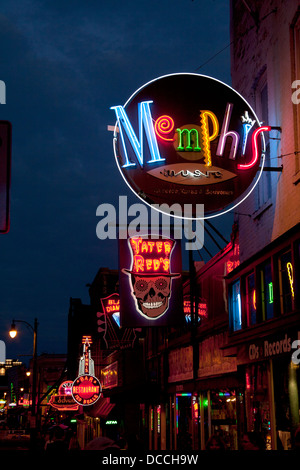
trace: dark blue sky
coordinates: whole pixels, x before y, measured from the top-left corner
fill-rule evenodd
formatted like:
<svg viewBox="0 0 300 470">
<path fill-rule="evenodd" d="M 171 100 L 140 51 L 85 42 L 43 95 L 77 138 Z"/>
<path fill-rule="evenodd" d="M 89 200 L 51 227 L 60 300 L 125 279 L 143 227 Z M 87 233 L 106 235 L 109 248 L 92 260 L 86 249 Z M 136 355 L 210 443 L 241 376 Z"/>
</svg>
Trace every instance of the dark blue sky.
<svg viewBox="0 0 300 470">
<path fill-rule="evenodd" d="M 20 327 L 20 335 L 13 343 L 6 335 L 13 317 L 32 322 L 36 316 L 39 322 L 38 353 L 66 353 L 67 317 L 70 297 L 81 298 L 84 303 L 89 303 L 87 283 L 92 282 L 99 268 L 103 266 L 117 268 L 117 242 L 101 241 L 96 237 L 96 209 L 100 203 L 117 204 L 119 195 L 129 195 L 132 202 L 141 202 L 130 193 L 116 166 L 112 148 L 112 136 L 106 127 L 115 121 L 111 106 L 125 103 L 134 91 L 145 83 L 161 75 L 177 72 L 197 72 L 217 78 L 230 85 L 230 47 L 211 59 L 214 55 L 229 44 L 229 0 L 188 0 L 108 1 L 66 2 L 38 0 L 1 1 L 0 19 L 0 79 L 6 83 L 6 104 L 0 107 L 0 119 L 9 120 L 13 127 L 11 188 L 11 224 L 9 234 L 0 235 L 0 338 L 7 343 L 7 357 L 19 357 L 24 360 L 32 351 L 32 336 L 25 326 Z M 224 219 L 214 222 L 218 228 L 224 227 Z"/>
</svg>

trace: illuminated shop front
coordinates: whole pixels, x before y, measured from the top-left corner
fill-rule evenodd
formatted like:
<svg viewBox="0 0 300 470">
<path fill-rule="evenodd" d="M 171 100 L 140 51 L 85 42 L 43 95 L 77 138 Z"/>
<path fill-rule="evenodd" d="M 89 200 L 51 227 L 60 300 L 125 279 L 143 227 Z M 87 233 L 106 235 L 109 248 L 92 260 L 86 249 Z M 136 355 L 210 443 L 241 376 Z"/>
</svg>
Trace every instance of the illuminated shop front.
<svg viewBox="0 0 300 470">
<path fill-rule="evenodd" d="M 242 409 L 244 398 L 244 384 L 237 372 L 237 363 L 235 357 L 225 357 L 224 348 L 228 340 L 228 334 L 226 330 L 218 334 L 210 336 L 199 342 L 199 359 L 197 387 L 199 392 L 200 425 L 201 431 L 200 435 L 201 443 L 201 448 L 204 449 L 208 440 L 211 436 L 218 435 L 221 437 L 227 449 L 232 450 L 237 450 L 239 436 L 243 428 L 243 416 Z"/>
<path fill-rule="evenodd" d="M 297 350 L 292 348 L 293 343 L 297 340 L 299 333 L 296 328 L 285 330 L 272 336 L 267 336 L 239 346 L 237 356 L 239 373 L 244 376 L 245 382 L 244 410 L 245 416 L 245 431 L 254 431 L 260 433 L 264 438 L 267 450 L 284 448 L 286 450 L 291 449 L 294 430 L 299 426 L 299 402 L 300 380 L 299 365 L 292 361 L 293 350 L 296 354 Z"/>
<path fill-rule="evenodd" d="M 165 439 L 169 449 L 182 451 L 205 450 L 207 442 L 211 436 L 216 434 L 222 437 L 227 449 L 234 450 L 238 449 L 239 436 L 244 428 L 244 415 L 243 411 L 244 397 L 244 384 L 237 372 L 237 363 L 235 357 L 226 357 L 223 348 L 227 343 L 227 332 L 223 331 L 216 335 L 212 335 L 199 341 L 195 347 L 199 348 L 199 356 L 197 368 L 197 378 L 193 380 L 193 349 L 191 345 L 175 349 L 168 352 L 168 365 L 169 369 L 168 384 L 169 399 L 164 410 L 160 409 L 160 415 L 161 423 L 165 417 Z M 153 414 L 155 427 L 155 409 Z"/>
<path fill-rule="evenodd" d="M 240 266 L 228 276 L 230 334 L 228 342 L 228 351 L 236 356 L 239 373 L 244 376 L 245 390 L 246 430 L 257 431 L 264 436 L 267 449 L 288 449 L 292 446 L 294 433 L 299 424 L 299 359 L 297 353 L 297 342 L 300 337 L 299 284 L 299 276 L 300 242 L 299 231 L 296 226 L 293 231 L 270 245 L 268 248 Z"/>
</svg>

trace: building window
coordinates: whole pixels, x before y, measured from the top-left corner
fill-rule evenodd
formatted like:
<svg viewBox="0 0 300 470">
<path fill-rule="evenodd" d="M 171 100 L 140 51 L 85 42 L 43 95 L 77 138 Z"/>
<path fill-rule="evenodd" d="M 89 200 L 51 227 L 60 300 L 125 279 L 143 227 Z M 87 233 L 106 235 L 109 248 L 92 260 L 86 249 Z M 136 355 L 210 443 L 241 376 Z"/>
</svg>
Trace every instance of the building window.
<svg viewBox="0 0 300 470">
<path fill-rule="evenodd" d="M 279 281 L 280 295 L 281 313 L 287 313 L 293 310 L 294 294 L 294 271 L 293 267 L 291 250 L 289 250 L 279 256 Z"/>
<path fill-rule="evenodd" d="M 300 117 L 299 94 L 299 87 L 298 82 L 300 79 L 300 12 L 298 6 L 298 11 L 296 14 L 291 26 L 291 37 L 292 59 L 292 99 L 293 105 L 294 121 L 295 147 L 296 151 L 300 149 Z M 299 154 L 295 153 L 295 174 L 300 170 L 300 159 Z"/>
<path fill-rule="evenodd" d="M 242 328 L 241 305 L 240 285 L 240 281 L 239 279 L 230 285 L 230 308 L 231 330 L 233 331 L 237 331 L 241 329 Z"/>
<path fill-rule="evenodd" d="M 246 277 L 246 306 L 247 322 L 247 326 L 250 326 L 256 324 L 257 320 L 256 315 L 256 298 L 255 281 L 255 277 L 254 272 L 253 272 Z"/>
<path fill-rule="evenodd" d="M 258 83 L 256 90 L 256 103 L 258 115 L 263 125 L 269 125 L 269 115 L 267 74 L 265 70 Z M 270 199 L 272 195 L 271 186 L 271 175 L 270 171 L 266 171 L 262 173 L 262 174 L 259 182 L 257 186 L 257 190 L 256 209 L 257 210 L 265 203 Z M 270 158 L 270 144 L 268 132 L 264 133 L 265 145 L 265 160 L 264 167 L 271 167 Z"/>
<path fill-rule="evenodd" d="M 271 319 L 274 315 L 273 300 L 273 288 L 272 271 L 271 262 L 268 262 L 260 267 L 260 282 L 261 296 L 262 318 L 263 321 Z"/>
</svg>

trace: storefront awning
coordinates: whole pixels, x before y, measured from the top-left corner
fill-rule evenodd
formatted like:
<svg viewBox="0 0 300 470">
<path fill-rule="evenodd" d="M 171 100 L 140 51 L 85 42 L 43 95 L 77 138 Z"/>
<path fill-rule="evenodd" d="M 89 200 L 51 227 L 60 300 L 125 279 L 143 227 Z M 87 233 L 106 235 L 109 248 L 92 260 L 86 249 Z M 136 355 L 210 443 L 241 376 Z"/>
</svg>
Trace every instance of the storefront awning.
<svg viewBox="0 0 300 470">
<path fill-rule="evenodd" d="M 114 403 L 110 403 L 110 398 L 106 397 L 108 398 L 100 398 L 87 412 L 88 415 L 95 418 L 97 417 L 100 418 L 106 418 L 111 411 L 114 407 L 115 405 Z"/>
</svg>

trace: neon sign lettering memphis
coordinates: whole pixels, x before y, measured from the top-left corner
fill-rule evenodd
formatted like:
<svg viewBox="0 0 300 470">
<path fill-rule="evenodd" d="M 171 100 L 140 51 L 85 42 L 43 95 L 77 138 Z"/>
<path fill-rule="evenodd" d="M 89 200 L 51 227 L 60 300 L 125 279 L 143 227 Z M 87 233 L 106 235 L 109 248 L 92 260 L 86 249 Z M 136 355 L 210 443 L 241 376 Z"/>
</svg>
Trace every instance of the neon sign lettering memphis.
<svg viewBox="0 0 300 470">
<path fill-rule="evenodd" d="M 265 139 L 263 133 L 271 130 L 270 126 L 261 124 L 254 111 L 244 98 L 236 91 L 227 85 L 213 78 L 201 75 L 184 73 L 163 76 L 149 82 L 134 93 L 124 106 L 119 105 L 109 108 L 114 112 L 116 119 L 113 140 L 113 149 L 117 165 L 123 178 L 130 188 L 144 203 L 160 206 L 159 211 L 163 213 L 162 204 L 179 204 L 182 208 L 173 215 L 180 218 L 198 218 L 195 205 L 204 204 L 204 219 L 218 216 L 233 209 L 249 195 L 257 184 L 264 166 Z M 185 204 L 193 204 L 191 216 L 182 215 L 182 209 Z"/>
<path fill-rule="evenodd" d="M 109 108 L 115 111 L 125 162 L 121 168 L 135 167 L 136 163 L 130 160 L 125 140 L 125 134 L 134 152 L 138 164 L 142 167 L 146 164 L 159 164 L 167 159 L 160 155 L 158 139 L 174 145 L 177 152 L 201 152 L 206 166 L 212 166 L 211 143 L 218 138 L 218 143 L 215 156 L 223 157 L 228 137 L 231 142 L 230 146 L 229 159 L 236 160 L 240 139 L 239 132 L 229 129 L 233 107 L 233 103 L 227 103 L 220 134 L 219 130 L 219 122 L 217 117 L 211 110 L 199 110 L 199 130 L 195 127 L 190 129 L 184 126 L 175 128 L 173 117 L 166 115 L 159 116 L 156 120 L 152 117 L 150 106 L 154 101 L 143 101 L 138 104 L 138 117 L 139 139 L 137 136 L 123 106 L 116 106 Z M 265 131 L 270 131 L 270 126 L 260 126 L 252 133 L 251 148 L 252 157 L 250 161 L 237 164 L 237 170 L 248 170 L 254 167 L 258 160 L 258 139 L 260 134 Z M 244 158 L 250 132 L 256 120 L 250 118 L 247 110 L 240 118 L 243 128 L 241 157 Z M 144 129 L 151 159 L 146 162 L 144 160 Z M 202 147 L 199 146 L 202 141 Z"/>
</svg>

